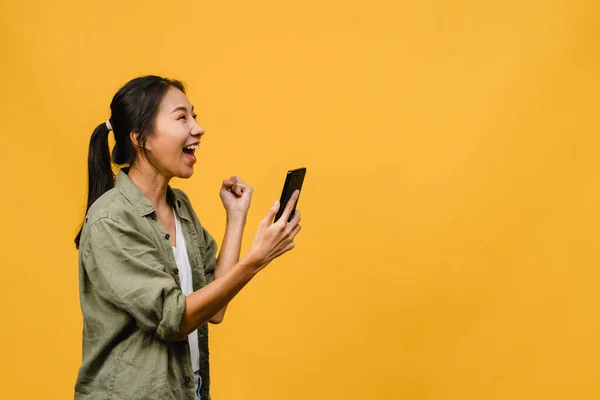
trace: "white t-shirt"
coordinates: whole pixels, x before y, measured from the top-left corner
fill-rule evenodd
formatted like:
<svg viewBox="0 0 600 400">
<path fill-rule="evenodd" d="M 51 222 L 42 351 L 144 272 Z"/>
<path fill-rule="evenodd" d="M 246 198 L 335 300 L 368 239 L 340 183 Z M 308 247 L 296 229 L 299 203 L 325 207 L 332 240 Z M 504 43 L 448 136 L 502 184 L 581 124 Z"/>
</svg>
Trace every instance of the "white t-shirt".
<svg viewBox="0 0 600 400">
<path fill-rule="evenodd" d="M 186 296 L 190 295 L 193 291 L 192 273 L 186 246 L 186 244 L 182 229 L 180 220 L 175 211 L 173 209 L 176 223 L 176 247 L 173 247 L 173 250 L 177 266 L 179 272 L 178 274 L 182 291 Z M 190 349 L 193 371 L 196 372 L 200 369 L 198 334 L 196 329 L 190 334 L 188 336 L 188 341 Z"/>
</svg>

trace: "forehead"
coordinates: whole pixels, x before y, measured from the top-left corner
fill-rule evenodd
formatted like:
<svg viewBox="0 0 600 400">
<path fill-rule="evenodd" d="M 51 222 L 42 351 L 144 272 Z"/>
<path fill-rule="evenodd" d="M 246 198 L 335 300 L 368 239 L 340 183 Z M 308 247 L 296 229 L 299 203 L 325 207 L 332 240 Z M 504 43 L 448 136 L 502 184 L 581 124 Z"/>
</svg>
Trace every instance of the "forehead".
<svg viewBox="0 0 600 400">
<path fill-rule="evenodd" d="M 191 109 L 192 105 L 191 104 L 184 93 L 178 89 L 174 87 L 170 87 L 167 92 L 164 96 L 161 102 L 160 106 L 160 110 L 169 113 L 174 109 L 181 106 Z"/>
</svg>

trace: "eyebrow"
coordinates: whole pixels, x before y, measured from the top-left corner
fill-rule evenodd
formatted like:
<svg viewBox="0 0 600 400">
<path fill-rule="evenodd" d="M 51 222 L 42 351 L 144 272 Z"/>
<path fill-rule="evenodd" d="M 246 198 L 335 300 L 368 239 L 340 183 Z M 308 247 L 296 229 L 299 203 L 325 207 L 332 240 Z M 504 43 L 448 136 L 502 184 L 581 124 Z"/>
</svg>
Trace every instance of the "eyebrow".
<svg viewBox="0 0 600 400">
<path fill-rule="evenodd" d="M 179 111 L 183 111 L 187 112 L 187 107 L 183 106 L 179 106 L 172 110 L 171 114 L 176 112 Z M 191 107 L 191 112 L 195 111 L 194 110 L 194 106 Z"/>
</svg>

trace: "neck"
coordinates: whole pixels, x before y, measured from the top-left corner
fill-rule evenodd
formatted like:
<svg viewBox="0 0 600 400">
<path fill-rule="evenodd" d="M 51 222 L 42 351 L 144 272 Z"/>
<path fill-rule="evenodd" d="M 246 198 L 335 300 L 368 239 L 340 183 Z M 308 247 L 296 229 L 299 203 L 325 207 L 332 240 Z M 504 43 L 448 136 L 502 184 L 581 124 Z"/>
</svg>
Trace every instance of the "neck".
<svg viewBox="0 0 600 400">
<path fill-rule="evenodd" d="M 170 179 L 161 174 L 146 163 L 137 163 L 129 169 L 128 176 L 146 198 L 148 198 L 155 208 L 155 209 L 160 210 L 168 207 L 167 200 L 167 189 Z"/>
</svg>

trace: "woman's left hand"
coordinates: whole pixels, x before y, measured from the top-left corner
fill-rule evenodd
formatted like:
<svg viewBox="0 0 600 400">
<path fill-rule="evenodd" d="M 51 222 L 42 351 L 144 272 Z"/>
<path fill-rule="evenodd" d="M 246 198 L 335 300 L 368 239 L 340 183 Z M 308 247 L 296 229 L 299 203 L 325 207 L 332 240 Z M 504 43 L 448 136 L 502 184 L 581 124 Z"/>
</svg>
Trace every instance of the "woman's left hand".
<svg viewBox="0 0 600 400">
<path fill-rule="evenodd" d="M 232 214 L 239 213 L 245 216 L 248 212 L 250 206 L 253 188 L 245 183 L 237 176 L 232 176 L 231 178 L 224 180 L 220 192 L 220 196 L 227 213 Z"/>
</svg>

